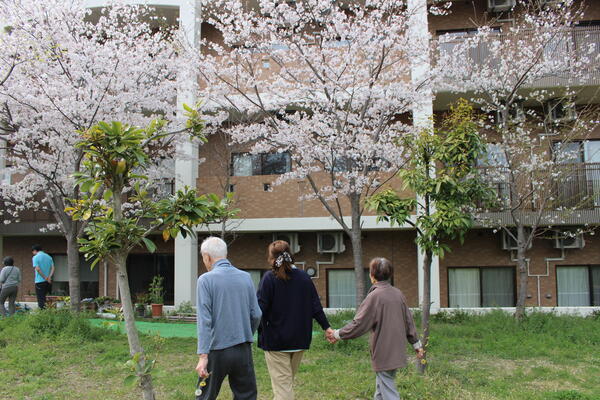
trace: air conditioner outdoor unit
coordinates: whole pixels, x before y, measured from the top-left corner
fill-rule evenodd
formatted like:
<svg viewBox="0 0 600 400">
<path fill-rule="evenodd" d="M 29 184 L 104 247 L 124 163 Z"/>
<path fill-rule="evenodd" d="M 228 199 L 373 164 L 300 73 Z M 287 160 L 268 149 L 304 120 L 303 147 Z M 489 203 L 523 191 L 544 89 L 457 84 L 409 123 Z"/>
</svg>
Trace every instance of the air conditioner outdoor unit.
<svg viewBox="0 0 600 400">
<path fill-rule="evenodd" d="M 317 238 L 317 247 L 318 253 L 341 253 L 345 251 L 343 232 L 333 232 L 329 233 L 318 233 Z"/>
<path fill-rule="evenodd" d="M 525 111 L 522 102 L 514 102 L 511 106 L 508 112 L 510 119 L 515 122 L 520 122 L 525 120 Z M 497 109 L 496 114 L 496 121 L 495 119 L 497 125 L 502 125 L 505 123 L 502 111 Z"/>
<path fill-rule="evenodd" d="M 554 99 L 548 101 L 547 106 L 547 114 L 546 118 L 549 122 L 557 124 L 558 123 L 562 123 L 572 121 L 576 119 L 576 112 L 573 103 L 560 99 Z"/>
<path fill-rule="evenodd" d="M 504 230 L 502 232 L 502 249 L 505 250 L 518 250 L 518 248 L 516 240 Z M 512 235 L 516 237 L 518 235 L 517 234 L 516 230 L 513 231 L 511 230 Z M 530 231 L 526 231 L 526 235 L 529 235 Z M 531 248 L 531 242 L 528 247 L 528 249 Z"/>
<path fill-rule="evenodd" d="M 582 233 L 577 234 L 571 233 L 567 231 L 557 231 L 554 238 L 553 247 L 557 249 L 582 249 L 585 245 L 585 241 Z"/>
<path fill-rule="evenodd" d="M 509 11 L 515 6 L 515 0 L 488 0 L 488 11 L 492 12 L 496 12 Z"/>
<path fill-rule="evenodd" d="M 298 237 L 298 233 L 286 232 L 279 232 L 277 233 L 273 233 L 273 241 L 277 240 L 281 240 L 285 241 L 290 245 L 290 249 L 293 255 L 300 252 L 301 247 L 299 243 Z"/>
</svg>

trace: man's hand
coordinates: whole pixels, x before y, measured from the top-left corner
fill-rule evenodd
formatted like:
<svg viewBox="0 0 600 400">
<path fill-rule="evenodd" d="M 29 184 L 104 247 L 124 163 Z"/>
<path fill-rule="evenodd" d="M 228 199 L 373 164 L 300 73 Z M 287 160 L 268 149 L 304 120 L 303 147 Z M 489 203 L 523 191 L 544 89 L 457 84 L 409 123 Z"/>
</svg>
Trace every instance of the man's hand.
<svg viewBox="0 0 600 400">
<path fill-rule="evenodd" d="M 416 355 L 418 359 L 423 359 L 425 355 L 425 353 L 423 347 L 418 348 L 420 349 L 415 349 Z"/>
<path fill-rule="evenodd" d="M 209 375 L 207 370 L 208 358 L 208 354 L 201 354 L 199 358 L 199 361 L 196 368 L 196 371 L 201 378 L 205 378 Z"/>
<path fill-rule="evenodd" d="M 50 285 L 52 282 L 52 278 L 50 277 L 45 278 L 45 279 Z"/>
<path fill-rule="evenodd" d="M 334 344 L 338 341 L 337 340 L 334 335 L 334 331 L 330 326 L 325 332 L 325 336 L 328 342 L 332 344 Z"/>
</svg>

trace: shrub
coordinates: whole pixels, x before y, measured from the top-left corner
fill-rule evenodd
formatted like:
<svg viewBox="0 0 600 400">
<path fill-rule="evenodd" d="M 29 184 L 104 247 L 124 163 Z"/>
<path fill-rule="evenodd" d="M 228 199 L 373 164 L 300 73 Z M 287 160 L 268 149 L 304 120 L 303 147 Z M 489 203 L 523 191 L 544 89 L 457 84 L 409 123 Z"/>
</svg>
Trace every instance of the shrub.
<svg viewBox="0 0 600 400">
<path fill-rule="evenodd" d="M 460 324 L 470 320 L 475 316 L 470 315 L 467 311 L 455 310 L 450 312 L 446 311 L 442 311 L 431 315 L 431 320 L 434 322 L 452 324 Z"/>
<path fill-rule="evenodd" d="M 92 327 L 84 316 L 75 314 L 66 309 L 48 309 L 40 310 L 24 315 L 20 315 L 5 319 L 0 322 L 0 331 L 2 331 L 2 336 L 8 340 L 14 337 L 21 339 L 25 338 L 37 338 L 42 337 L 53 338 L 61 336 L 82 340 L 96 340 L 109 333 L 105 330 L 100 328 Z"/>
</svg>

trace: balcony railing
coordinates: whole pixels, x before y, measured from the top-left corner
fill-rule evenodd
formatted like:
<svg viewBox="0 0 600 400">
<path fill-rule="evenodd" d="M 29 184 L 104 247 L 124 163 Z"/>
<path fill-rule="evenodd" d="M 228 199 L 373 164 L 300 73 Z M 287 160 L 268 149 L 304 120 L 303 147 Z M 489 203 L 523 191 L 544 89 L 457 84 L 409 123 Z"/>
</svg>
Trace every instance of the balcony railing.
<svg viewBox="0 0 600 400">
<path fill-rule="evenodd" d="M 549 185 L 547 181 L 538 191 L 545 204 L 544 209 L 551 212 L 575 210 L 589 210 L 600 211 L 600 163 L 572 163 L 558 166 L 552 174 L 553 178 L 545 178 L 551 180 Z M 524 193 L 528 191 L 524 186 L 533 184 L 527 181 L 526 177 L 520 176 L 511 184 L 510 179 L 510 171 L 503 167 L 482 167 L 480 171 L 481 176 L 488 182 L 496 193 L 498 202 L 490 211 L 497 212 L 507 211 L 521 200 L 515 193 Z M 535 211 L 540 209 L 540 206 L 528 198 L 526 204 L 522 204 L 519 208 L 523 210 Z"/>
<path fill-rule="evenodd" d="M 527 85 L 529 87 L 551 87 L 568 85 L 600 85 L 600 65 L 597 61 L 587 70 L 583 81 L 574 81 L 571 70 L 563 61 L 575 58 L 575 62 L 586 58 L 590 60 L 597 60 L 600 53 L 600 27 L 575 27 L 564 31 L 557 34 L 544 50 L 545 61 L 556 61 L 556 65 L 563 67 L 561 71 L 557 71 Z M 499 60 L 492 57 L 496 56 L 490 51 L 492 41 L 479 43 L 469 50 L 468 60 L 461 60 L 460 63 L 468 63 L 492 68 L 500 66 Z M 458 39 L 438 44 L 440 52 L 452 52 L 454 48 L 463 42 L 465 38 L 456 38 Z M 517 38 L 512 38 L 505 34 L 498 33 L 493 36 L 494 40 L 525 40 L 522 34 Z"/>
</svg>

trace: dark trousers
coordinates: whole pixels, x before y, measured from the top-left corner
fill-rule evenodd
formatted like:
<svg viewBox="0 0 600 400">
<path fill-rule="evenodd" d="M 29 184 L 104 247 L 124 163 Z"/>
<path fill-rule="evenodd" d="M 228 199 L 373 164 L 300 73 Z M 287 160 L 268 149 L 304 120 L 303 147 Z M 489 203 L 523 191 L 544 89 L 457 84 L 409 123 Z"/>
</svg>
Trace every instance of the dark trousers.
<svg viewBox="0 0 600 400">
<path fill-rule="evenodd" d="M 35 289 L 37 298 L 38 306 L 41 310 L 45 308 L 46 301 L 46 297 L 51 288 L 51 284 L 47 282 L 41 282 L 39 283 L 35 283 Z"/>
<path fill-rule="evenodd" d="M 217 399 L 223 380 L 227 376 L 234 400 L 257 400 L 257 388 L 252 356 L 251 343 L 243 343 L 221 350 L 213 350 L 209 352 L 207 370 L 210 374 L 206 381 L 207 385 L 203 388 L 203 393 L 195 399 L 199 400 L 213 400 Z"/>
<path fill-rule="evenodd" d="M 9 287 L 3 287 L 0 292 L 0 313 L 5 317 L 7 316 L 7 312 L 4 305 L 7 299 L 9 303 L 8 315 L 13 315 L 15 312 L 15 303 L 18 291 L 18 286 L 11 286 Z"/>
</svg>

